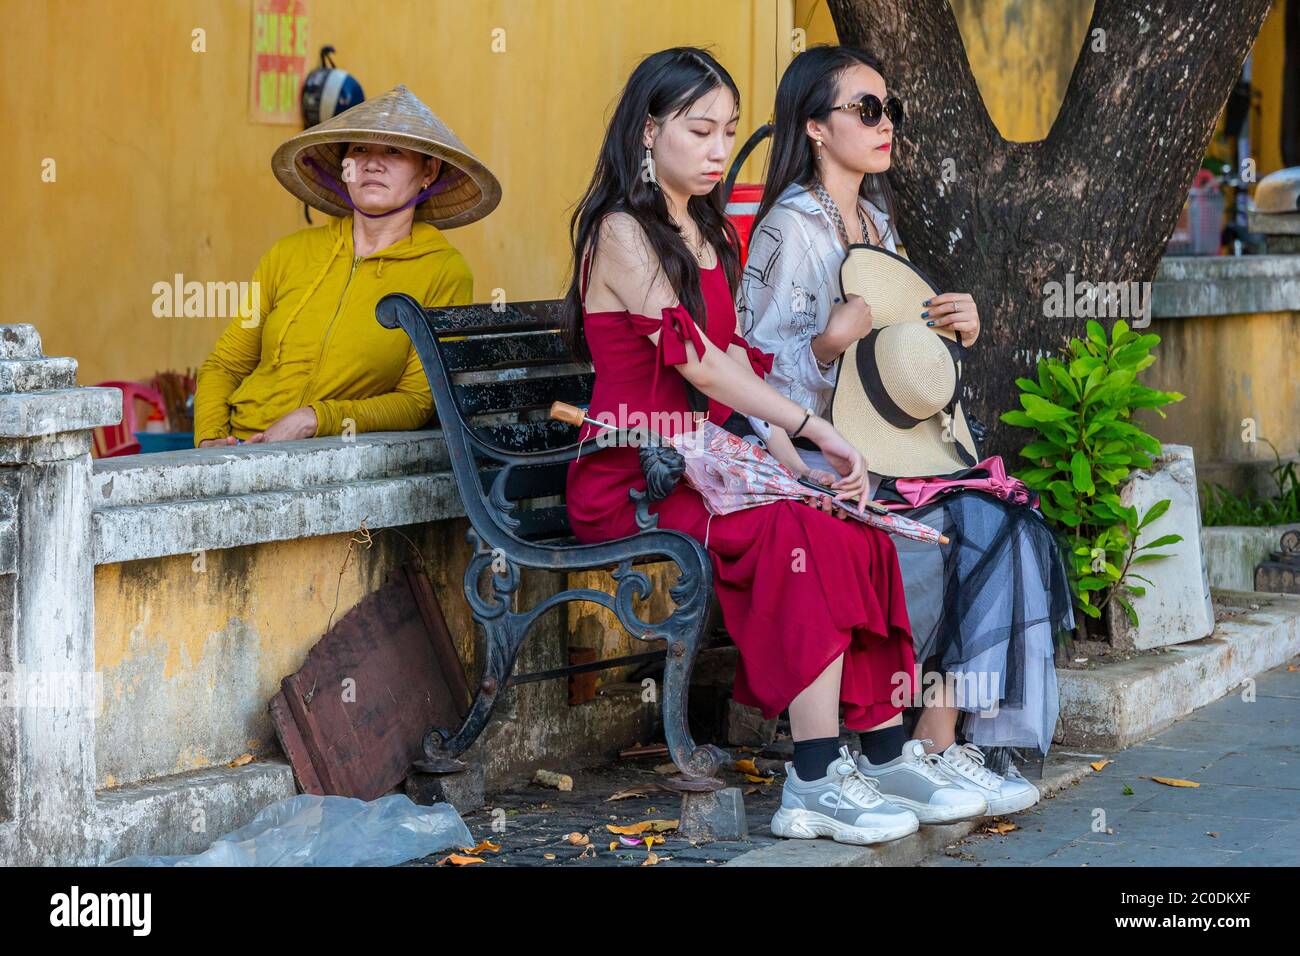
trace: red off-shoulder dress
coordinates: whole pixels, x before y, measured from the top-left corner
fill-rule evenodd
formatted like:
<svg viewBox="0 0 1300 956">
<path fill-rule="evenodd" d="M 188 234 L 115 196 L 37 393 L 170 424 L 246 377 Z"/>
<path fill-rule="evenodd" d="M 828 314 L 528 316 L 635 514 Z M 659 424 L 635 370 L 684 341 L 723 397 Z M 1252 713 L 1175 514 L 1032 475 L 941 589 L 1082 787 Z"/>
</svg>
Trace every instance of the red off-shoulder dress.
<svg viewBox="0 0 1300 956">
<path fill-rule="evenodd" d="M 661 527 L 685 532 L 705 544 L 713 567 L 717 595 L 726 628 L 741 653 L 732 694 L 738 702 L 759 708 L 766 719 L 776 716 L 836 658 L 845 654 L 840 693 L 845 725 L 854 730 L 877 726 L 900 712 L 904 694 L 910 701 L 914 686 L 913 645 L 894 543 L 885 533 L 855 521 L 841 519 L 791 500 L 711 517 L 700 495 L 682 480 L 666 499 L 650 506 Z M 595 383 L 588 416 L 635 428 L 637 412 L 667 435 L 691 426 L 686 382 L 674 366 L 687 362 L 686 340 L 703 355 L 700 329 L 683 307 L 675 305 L 656 318 L 625 312 L 584 312 L 586 338 L 593 357 Z M 585 544 L 636 534 L 635 509 L 627 491 L 646 488 L 636 448 L 618 447 L 583 456 L 570 464 L 567 477 L 567 509 L 574 535 Z M 770 370 L 771 357 L 749 346 L 738 333 L 731 292 L 720 262 L 712 270 L 701 270 L 701 291 L 706 304 L 705 335 L 722 351 L 734 342 L 745 348 L 758 375 Z M 708 419 L 721 425 L 733 410 L 710 399 Z M 591 438 L 598 429 L 585 424 L 580 437 Z M 658 347 L 645 336 L 660 331 Z"/>
</svg>

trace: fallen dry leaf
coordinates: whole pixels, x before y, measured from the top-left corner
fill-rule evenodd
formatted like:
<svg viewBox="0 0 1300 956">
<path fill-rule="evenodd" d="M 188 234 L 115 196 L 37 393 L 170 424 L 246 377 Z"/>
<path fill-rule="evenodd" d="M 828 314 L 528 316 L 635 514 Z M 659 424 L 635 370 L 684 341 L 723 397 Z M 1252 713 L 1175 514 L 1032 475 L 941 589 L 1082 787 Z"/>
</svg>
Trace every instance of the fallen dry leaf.
<svg viewBox="0 0 1300 956">
<path fill-rule="evenodd" d="M 500 852 L 501 846 L 493 843 L 489 840 L 485 839 L 475 846 L 471 848 L 463 847 L 461 849 L 464 853 L 477 855 L 486 852 Z"/>
<path fill-rule="evenodd" d="M 589 838 L 584 834 L 575 831 L 568 834 L 567 839 L 570 844 L 577 846 L 585 846 L 589 844 Z"/>
<path fill-rule="evenodd" d="M 662 774 L 673 774 L 678 773 L 679 769 L 674 763 L 669 762 L 656 765 L 653 769 L 655 773 Z"/>
<path fill-rule="evenodd" d="M 1148 778 L 1155 782 L 1174 787 L 1198 788 L 1200 784 L 1196 782 L 1174 778 L 1170 778 L 1153 776 Z"/>
<path fill-rule="evenodd" d="M 245 753 L 229 762 L 228 766 L 232 768 L 242 766 L 249 763 L 254 759 L 251 753 Z"/>
<path fill-rule="evenodd" d="M 646 859 L 642 862 L 641 866 L 651 866 L 656 865 L 659 861 L 658 855 L 653 852 L 649 852 Z"/>
<path fill-rule="evenodd" d="M 557 859 L 555 853 L 544 853 L 544 859 L 551 860 Z"/>
<path fill-rule="evenodd" d="M 761 784 L 772 784 L 775 778 L 771 776 L 765 776 L 767 777 L 746 773 L 748 774 L 742 774 L 747 782 Z"/>
<path fill-rule="evenodd" d="M 439 861 L 439 865 L 450 865 L 457 866 L 484 863 L 484 861 L 479 857 L 460 854 L 452 854 Z"/>
<path fill-rule="evenodd" d="M 608 848 L 611 852 L 612 851 L 616 850 L 619 845 L 617 841 L 610 841 Z"/>
<path fill-rule="evenodd" d="M 633 788 L 621 790 L 606 798 L 606 802 L 614 801 L 632 798 L 646 798 L 648 793 L 643 789 L 639 789 Z"/>
<path fill-rule="evenodd" d="M 733 769 L 740 773 L 758 776 L 762 775 L 751 758 L 744 758 L 733 761 Z"/>
<path fill-rule="evenodd" d="M 679 825 L 679 819 L 665 820 L 660 819 L 656 820 L 647 820 L 632 824 L 620 826 L 606 823 L 607 830 L 612 833 L 635 836 L 643 833 L 648 830 L 655 832 L 663 832 L 676 829 Z"/>
<path fill-rule="evenodd" d="M 1099 761 L 1093 762 L 1090 765 L 1094 771 L 1100 771 L 1112 761 L 1109 759 L 1104 759 Z"/>
<path fill-rule="evenodd" d="M 1006 821 L 999 821 L 988 825 L 983 830 L 987 833 L 1001 835 L 1018 829 L 1016 824 Z"/>
</svg>

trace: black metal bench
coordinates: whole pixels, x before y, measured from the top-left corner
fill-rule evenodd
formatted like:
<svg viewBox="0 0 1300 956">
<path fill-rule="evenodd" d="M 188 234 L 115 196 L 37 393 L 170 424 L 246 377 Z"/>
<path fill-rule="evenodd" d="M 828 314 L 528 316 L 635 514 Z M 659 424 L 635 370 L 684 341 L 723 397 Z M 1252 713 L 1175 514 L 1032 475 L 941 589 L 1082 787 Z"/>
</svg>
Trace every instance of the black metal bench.
<svg viewBox="0 0 1300 956">
<path fill-rule="evenodd" d="M 666 745 L 682 776 L 664 782 L 683 794 L 682 830 L 700 838 L 734 836 L 744 829 L 743 805 L 738 788 L 725 788 L 716 773 L 731 756 L 713 744 L 695 745 L 686 718 L 690 672 L 707 633 L 712 597 L 712 568 L 703 545 L 685 534 L 655 527 L 644 500 L 638 500 L 638 535 L 599 544 L 578 544 L 569 526 L 564 501 L 567 465 L 579 455 L 575 427 L 549 419 L 548 410 L 554 400 L 585 407 L 591 398 L 592 366 L 573 357 L 560 334 L 560 302 L 552 301 L 424 309 L 411 296 L 390 293 L 377 304 L 377 320 L 387 328 L 401 328 L 410 336 L 427 374 L 453 472 L 471 527 L 468 537 L 474 551 L 464 576 L 464 594 L 485 638 L 482 677 L 468 715 L 460 728 L 433 728 L 425 738 L 422 771 L 448 770 L 482 732 L 504 686 L 653 659 L 665 661 L 660 697 Z M 666 640 L 666 650 L 571 666 L 534 674 L 512 675 L 516 657 L 532 623 L 551 608 L 575 601 L 590 601 L 610 609 L 630 634 L 643 641 Z M 590 588 L 564 589 L 529 609 L 515 611 L 512 606 L 521 567 L 567 573 L 611 568 L 617 585 L 613 594 Z M 633 600 L 650 597 L 650 580 L 637 564 L 672 561 L 680 573 L 670 593 L 676 607 L 665 620 L 652 624 L 636 616 Z M 600 453 L 602 446 L 591 440 L 580 450 L 583 456 Z"/>
</svg>

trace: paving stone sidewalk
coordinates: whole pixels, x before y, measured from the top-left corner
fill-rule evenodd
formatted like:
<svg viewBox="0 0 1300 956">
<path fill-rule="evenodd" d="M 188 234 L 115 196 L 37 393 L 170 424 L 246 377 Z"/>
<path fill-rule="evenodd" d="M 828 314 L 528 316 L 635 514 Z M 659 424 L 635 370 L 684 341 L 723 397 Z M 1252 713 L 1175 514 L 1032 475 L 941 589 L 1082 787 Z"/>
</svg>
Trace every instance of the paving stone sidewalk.
<svg viewBox="0 0 1300 956">
<path fill-rule="evenodd" d="M 500 852 L 484 852 L 480 855 L 486 865 L 540 866 L 644 866 L 653 851 L 658 866 L 717 866 L 758 847 L 780 841 L 768 832 L 768 824 L 780 801 L 781 776 L 768 785 L 748 783 L 736 772 L 725 771 L 723 777 L 727 784 L 743 788 L 750 839 L 740 841 L 714 842 L 694 846 L 675 831 L 663 832 L 653 848 L 624 846 L 606 825 L 624 826 L 647 820 L 676 820 L 680 813 L 680 795 L 659 788 L 666 775 L 655 772 L 654 767 L 668 761 L 667 755 L 622 760 L 612 765 L 570 772 L 561 767 L 549 768 L 570 773 L 574 790 L 566 792 L 529 785 L 490 795 L 488 807 L 462 816 L 477 842 L 486 840 L 501 847 Z M 625 790 L 640 790 L 646 796 L 609 801 L 609 797 Z M 576 832 L 588 837 L 590 849 L 569 842 L 568 836 Z M 447 854 L 438 854 L 406 865 L 435 865 Z"/>
<path fill-rule="evenodd" d="M 1140 746 L 1105 756 L 1053 751 L 1038 784 L 1046 796 L 1038 806 L 1018 815 L 939 827 L 926 826 L 909 838 L 871 847 L 853 847 L 826 840 L 801 841 L 773 838 L 767 826 L 780 801 L 781 775 L 770 784 L 754 784 L 733 771 L 723 771 L 725 782 L 743 789 L 749 838 L 694 845 L 672 830 L 651 849 L 625 846 L 607 827 L 679 818 L 681 796 L 659 788 L 664 776 L 654 770 L 667 756 L 622 759 L 610 765 L 569 772 L 574 790 L 566 792 L 528 785 L 489 795 L 489 806 L 463 816 L 476 841 L 488 840 L 501 849 L 478 854 L 487 866 L 642 866 L 654 852 L 656 866 L 825 866 L 1276 865 L 1300 863 L 1300 663 L 1299 659 L 1257 677 L 1254 703 L 1243 702 L 1240 690 L 1194 713 Z M 1199 788 L 1170 787 L 1150 780 L 1154 775 L 1200 782 Z M 1006 835 L 991 835 L 990 827 L 1008 821 L 1017 827 Z M 436 854 L 407 866 L 438 865 L 448 854 Z M 1097 808 L 1105 812 L 1105 831 L 1092 830 Z M 608 797 L 631 789 L 645 794 L 612 801 Z M 1112 760 L 1098 773 L 1089 765 L 1100 758 Z M 587 845 L 570 843 L 572 832 L 586 836 Z"/>
<path fill-rule="evenodd" d="M 946 866 L 1271 866 L 1300 864 L 1300 662 L 1299 658 L 1256 677 L 1253 702 L 1244 701 L 1241 687 L 1139 745 L 1109 756 L 1112 762 L 1062 794 L 1012 819 L 1019 828 L 1004 835 L 971 835 L 924 865 Z M 1168 786 L 1152 780 L 1152 776 L 1199 782 L 1196 788 Z"/>
</svg>

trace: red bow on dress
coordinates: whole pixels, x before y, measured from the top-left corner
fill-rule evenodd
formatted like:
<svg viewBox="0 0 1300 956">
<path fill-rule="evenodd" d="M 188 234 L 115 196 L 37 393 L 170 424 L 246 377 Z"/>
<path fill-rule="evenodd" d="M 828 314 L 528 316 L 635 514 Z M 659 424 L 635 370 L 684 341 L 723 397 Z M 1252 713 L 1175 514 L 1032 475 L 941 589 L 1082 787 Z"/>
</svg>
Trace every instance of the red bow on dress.
<svg viewBox="0 0 1300 956">
<path fill-rule="evenodd" d="M 774 360 L 773 354 L 764 352 L 759 348 L 749 345 L 745 339 L 738 333 L 733 333 L 732 344 L 740 345 L 746 352 L 755 374 L 762 378 L 771 372 Z"/>
<path fill-rule="evenodd" d="M 652 381 L 652 394 L 656 394 L 659 369 L 665 365 L 680 365 L 688 362 L 686 343 L 688 339 L 694 345 L 698 357 L 702 359 L 706 350 L 705 343 L 697 325 L 685 307 L 680 304 L 662 309 L 661 318 L 657 319 L 639 314 L 629 313 L 634 330 L 645 336 L 658 331 L 660 336 L 657 348 L 657 360 Z"/>
</svg>

